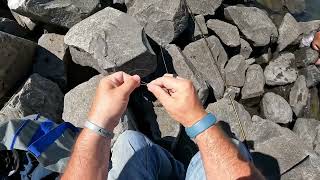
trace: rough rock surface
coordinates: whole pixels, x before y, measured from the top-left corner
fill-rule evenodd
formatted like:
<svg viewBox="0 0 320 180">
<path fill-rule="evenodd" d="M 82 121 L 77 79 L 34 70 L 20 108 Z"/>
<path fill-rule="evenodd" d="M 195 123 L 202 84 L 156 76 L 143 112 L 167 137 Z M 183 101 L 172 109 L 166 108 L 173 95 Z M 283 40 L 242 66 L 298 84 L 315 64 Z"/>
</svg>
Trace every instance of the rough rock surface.
<svg viewBox="0 0 320 180">
<path fill-rule="evenodd" d="M 260 65 L 254 64 L 248 67 L 246 74 L 246 79 L 243 87 L 241 92 L 242 96 L 242 99 L 247 99 L 256 97 L 261 96 L 264 92 L 265 79 L 264 77 L 263 70 Z"/>
<path fill-rule="evenodd" d="M 89 16 L 93 13 L 99 8 L 100 4 L 100 0 L 81 0 L 73 1 L 75 0 L 53 1 L 26 0 L 8 0 L 8 5 L 11 10 L 35 20 L 68 28 L 70 28 L 77 23 Z"/>
<path fill-rule="evenodd" d="M 214 19 L 211 19 L 207 21 L 207 27 L 212 30 L 213 30 L 225 45 L 232 47 L 236 47 L 240 45 L 240 37 L 239 32 L 237 27 L 231 24 L 227 23 L 226 22 Z"/>
<path fill-rule="evenodd" d="M 49 34 L 44 34 L 39 38 L 38 43 L 40 46 L 46 49 L 53 54 L 59 58 L 59 59 L 64 60 L 64 59 L 66 55 L 67 47 L 64 43 L 64 36 L 62 35 L 51 33 L 47 33 Z"/>
<path fill-rule="evenodd" d="M 294 52 L 295 58 L 295 62 L 297 67 L 306 67 L 311 64 L 314 64 L 318 59 L 319 55 L 318 51 L 311 49 L 313 48 L 307 47 L 302 47 L 302 48 L 297 50 Z"/>
<path fill-rule="evenodd" d="M 245 60 L 245 58 L 241 55 L 236 55 L 229 60 L 227 65 L 226 66 L 225 71 L 226 81 L 226 85 L 231 86 L 241 87 L 244 85 L 245 79 L 245 75 L 247 66 Z"/>
<path fill-rule="evenodd" d="M 193 20 L 190 16 L 189 20 L 189 24 L 187 29 L 189 38 L 190 40 L 194 41 L 202 38 L 202 34 L 203 32 L 203 35 L 207 37 L 208 35 L 208 31 L 204 16 L 201 14 L 194 16 L 197 23 L 193 22 Z M 202 33 L 200 32 L 202 31 Z"/>
<path fill-rule="evenodd" d="M 306 6 L 306 1 L 304 0 L 283 0 L 282 2 L 284 6 L 288 9 L 290 13 L 294 14 L 298 14 L 303 12 L 305 10 Z"/>
<path fill-rule="evenodd" d="M 79 85 L 70 91 L 65 95 L 64 102 L 64 106 L 63 113 L 62 117 L 64 121 L 68 121 L 77 127 L 83 128 L 85 122 L 93 100 L 95 94 L 96 88 L 100 80 L 104 76 L 98 75 L 90 79 L 90 80 Z M 133 116 L 130 110 L 126 110 L 123 116 L 121 117 L 120 122 L 116 127 L 114 131 L 115 136 L 112 140 L 112 146 L 115 141 L 120 134 L 126 130 L 131 129 L 131 130 L 136 128 L 133 120 Z"/>
<path fill-rule="evenodd" d="M 18 91 L 0 111 L 0 119 L 10 120 L 11 119 L 18 119 L 32 114 L 36 114 L 40 113 L 40 114 L 57 122 L 61 121 L 62 112 L 63 108 L 63 94 L 57 85 L 48 79 L 44 78 L 37 74 L 32 74 L 29 78 L 25 83 L 22 88 Z"/>
<path fill-rule="evenodd" d="M 219 73 L 219 68 L 223 73 L 225 63 L 227 62 L 228 58 L 226 53 L 218 38 L 214 36 L 211 36 L 207 38 L 209 46 L 214 56 L 217 61 L 219 67 L 215 65 L 210 53 L 209 49 L 207 47 L 204 39 L 201 39 L 192 43 L 191 43 L 184 48 L 183 53 L 190 61 L 194 66 L 201 74 L 209 85 L 213 88 L 215 97 L 219 99 L 223 97 L 224 89 L 224 82 Z"/>
<path fill-rule="evenodd" d="M 299 36 L 301 34 L 300 25 L 290 13 L 287 13 L 284 17 L 282 22 L 279 28 L 278 48 L 279 51 L 281 51 L 296 40 Z"/>
<path fill-rule="evenodd" d="M 295 69 L 291 67 L 291 64 L 295 57 L 294 54 L 290 53 L 284 53 L 274 60 L 270 62 L 268 66 L 266 66 L 264 73 L 266 80 L 266 84 L 273 86 L 278 85 L 284 85 L 289 84 L 293 82 L 297 79 L 297 75 L 298 73 Z"/>
<path fill-rule="evenodd" d="M 0 18 L 0 31 L 4 32 L 17 36 L 21 37 L 25 37 L 27 35 L 28 31 L 17 23 L 17 22 L 7 18 Z"/>
<path fill-rule="evenodd" d="M 298 77 L 298 78 L 291 89 L 289 99 L 289 103 L 292 108 L 293 111 L 297 117 L 300 117 L 302 112 L 303 112 L 303 109 L 307 104 L 308 99 L 309 95 L 309 90 L 307 87 L 305 77 L 302 75 Z"/>
<path fill-rule="evenodd" d="M 248 58 L 249 58 L 253 50 L 252 49 L 249 43 L 243 39 L 241 37 L 240 39 L 240 44 L 241 42 L 240 51 L 240 55 L 241 55 L 247 59 Z"/>
<path fill-rule="evenodd" d="M 204 80 L 203 79 L 201 74 L 197 71 L 192 63 L 187 59 L 185 57 L 180 49 L 180 48 L 175 45 L 169 44 L 171 45 L 166 46 L 166 50 L 167 50 L 172 59 L 172 64 L 175 72 L 181 77 L 192 80 L 193 83 L 197 91 L 199 98 L 203 104 L 206 100 L 209 94 L 209 90 Z"/>
<path fill-rule="evenodd" d="M 225 90 L 224 97 L 225 98 L 227 98 L 232 97 L 230 98 L 235 99 L 240 93 L 240 88 L 231 86 L 229 87 Z"/>
<path fill-rule="evenodd" d="M 156 66 L 156 57 L 143 31 L 143 27 L 133 17 L 115 9 L 107 7 L 72 27 L 66 35 L 64 39 L 65 43 L 71 47 L 70 49 L 73 61 L 84 66 L 89 66 L 97 69 L 100 73 L 104 73 L 106 71 L 111 72 L 114 70 L 119 71 L 121 70 L 130 74 L 137 74 L 141 76 L 145 76 L 153 72 Z"/>
<path fill-rule="evenodd" d="M 226 8 L 225 9 L 224 14 L 227 19 L 233 21 L 233 22 L 240 30 L 245 36 L 248 39 L 252 41 L 254 46 L 264 46 L 270 43 L 270 40 L 273 41 L 278 37 L 278 32 L 276 27 L 266 13 L 259 9 L 254 7 L 244 7 L 230 6 Z"/>
<path fill-rule="evenodd" d="M 320 80 L 320 70 L 314 65 L 309 65 L 308 67 L 304 68 L 301 70 L 301 74 L 303 74 L 304 75 L 306 79 L 308 89 L 309 88 L 315 86 L 318 84 L 319 84 Z"/>
<path fill-rule="evenodd" d="M 232 131 L 239 139 L 243 140 L 243 137 L 241 137 L 240 128 L 238 124 L 238 121 L 234 112 L 233 108 L 232 103 L 234 104 L 239 116 L 240 120 L 242 123 L 243 127 L 246 132 L 250 129 L 247 128 L 250 127 L 251 123 L 251 117 L 250 115 L 245 109 L 242 105 L 235 101 L 233 99 L 231 102 L 229 98 L 223 98 L 212 104 L 209 104 L 206 110 L 208 112 L 210 112 L 214 114 L 217 118 L 219 120 L 229 123 L 230 127 Z"/>
<path fill-rule="evenodd" d="M 126 0 L 126 5 L 128 10 L 128 14 L 136 18 L 144 28 L 145 32 L 149 36 L 160 45 L 164 45 L 168 44 L 174 40 L 177 36 L 185 30 L 188 24 L 188 13 L 187 8 L 185 4 L 185 0 L 164 0 L 160 1 L 154 0 Z"/>
<path fill-rule="evenodd" d="M 4 96 L 13 86 L 15 86 L 18 81 L 26 77 L 31 68 L 36 48 L 36 44 L 28 40 L 17 37 L 0 31 L 0 89 L 0 98 Z"/>
<path fill-rule="evenodd" d="M 301 118 L 297 119 L 293 128 L 293 132 L 294 132 L 307 144 L 309 148 L 313 149 L 314 142 L 317 134 L 317 127 L 319 127 L 320 129 L 320 121 L 315 119 L 310 119 Z"/>
<path fill-rule="evenodd" d="M 274 122 L 279 123 L 286 124 L 292 121 L 292 114 L 293 116 L 292 110 L 290 106 L 286 100 L 280 96 L 274 93 L 270 92 L 267 92 L 263 97 L 261 103 L 261 109 L 264 116 L 265 117 L 268 119 L 273 121 Z"/>
<path fill-rule="evenodd" d="M 34 22 L 29 18 L 21 15 L 12 11 L 11 12 L 13 16 L 20 25 L 25 28 L 30 30 L 30 31 L 34 30 L 37 24 Z"/>
<path fill-rule="evenodd" d="M 265 64 L 269 62 L 271 60 L 272 56 L 271 48 L 268 48 L 268 52 L 265 53 L 260 56 L 261 57 L 256 58 L 256 63 L 259 64 Z"/>
<path fill-rule="evenodd" d="M 186 1 L 189 6 L 191 10 L 194 14 L 212 15 L 214 15 L 217 8 L 221 5 L 222 1 L 223 0 L 200 0 L 196 1 L 190 0 L 186 0 Z"/>
</svg>

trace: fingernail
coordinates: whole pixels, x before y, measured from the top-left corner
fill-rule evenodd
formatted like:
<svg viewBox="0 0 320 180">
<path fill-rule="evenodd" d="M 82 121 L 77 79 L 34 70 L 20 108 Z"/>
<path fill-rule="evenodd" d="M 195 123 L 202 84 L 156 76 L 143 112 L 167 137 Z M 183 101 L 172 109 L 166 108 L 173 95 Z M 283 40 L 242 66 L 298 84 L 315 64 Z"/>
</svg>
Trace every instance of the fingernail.
<svg viewBox="0 0 320 180">
<path fill-rule="evenodd" d="M 132 77 L 135 81 L 140 82 L 141 79 L 140 76 L 136 75 L 133 75 Z"/>
</svg>

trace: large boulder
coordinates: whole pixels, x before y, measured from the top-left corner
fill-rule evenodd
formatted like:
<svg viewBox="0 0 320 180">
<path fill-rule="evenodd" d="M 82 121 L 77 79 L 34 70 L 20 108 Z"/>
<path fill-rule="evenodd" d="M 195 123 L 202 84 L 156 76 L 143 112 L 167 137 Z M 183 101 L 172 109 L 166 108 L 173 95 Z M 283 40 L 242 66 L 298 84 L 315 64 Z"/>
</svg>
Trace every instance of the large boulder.
<svg viewBox="0 0 320 180">
<path fill-rule="evenodd" d="M 226 85 L 229 86 L 243 87 L 245 80 L 245 75 L 247 67 L 247 65 L 245 59 L 242 55 L 237 55 L 233 57 L 228 61 L 228 62 L 225 69 L 225 75 Z"/>
<path fill-rule="evenodd" d="M 7 92 L 17 85 L 17 82 L 27 78 L 28 73 L 31 69 L 37 45 L 34 43 L 28 40 L 11 35 L 0 31 L 0 89 L 0 98 L 4 96 Z"/>
<path fill-rule="evenodd" d="M 229 60 L 226 53 L 218 38 L 214 36 L 207 37 L 209 48 L 208 48 L 204 39 L 199 40 L 191 43 L 184 48 L 183 53 L 190 61 L 206 81 L 213 89 L 215 97 L 219 99 L 223 97 L 224 89 L 224 81 L 221 76 L 221 72 L 223 74 L 225 63 Z M 210 49 L 214 57 L 211 56 Z M 217 64 L 214 63 L 217 62 Z"/>
<path fill-rule="evenodd" d="M 103 77 L 102 75 L 97 75 L 92 78 L 88 81 L 81 84 L 76 87 L 68 92 L 65 96 L 64 100 L 63 117 L 62 115 L 63 120 L 71 123 L 77 127 L 83 128 L 86 120 L 88 120 L 88 113 L 90 109 L 94 96 L 95 96 L 96 88 Z M 128 108 L 121 118 L 119 122 L 114 131 L 115 136 L 112 140 L 112 146 L 115 141 L 120 134 L 126 130 L 130 129 L 133 130 L 137 128 L 134 122 L 133 115 Z"/>
<path fill-rule="evenodd" d="M 300 118 L 296 120 L 296 121 L 293 128 L 293 132 L 294 132 L 307 144 L 310 149 L 313 149 L 314 145 L 314 143 L 317 133 L 317 128 L 320 128 L 320 121 L 315 119 L 310 119 Z"/>
<path fill-rule="evenodd" d="M 59 88 L 58 85 L 47 79 L 42 77 L 37 74 L 32 74 L 22 87 L 9 101 L 0 111 L 0 119 L 7 121 L 11 119 L 19 119 L 32 114 L 40 114 L 57 122 L 61 122 L 62 113 L 63 107 L 63 99 L 64 95 Z"/>
<path fill-rule="evenodd" d="M 299 36 L 301 34 L 300 25 L 290 13 L 287 13 L 284 17 L 282 22 L 279 28 L 278 48 L 279 51 L 281 51 L 294 42 Z"/>
<path fill-rule="evenodd" d="M 70 46 L 71 55 L 74 62 L 84 66 L 89 66 L 94 68 L 101 73 L 121 70 L 130 74 L 137 74 L 141 76 L 145 76 L 153 72 L 156 67 L 156 57 L 147 39 L 142 27 L 135 18 L 127 14 L 112 8 L 108 7 L 84 20 L 74 26 L 69 30 L 64 39 L 65 43 Z"/>
<path fill-rule="evenodd" d="M 29 17 L 34 20 L 41 21 L 45 23 L 56 25 L 68 28 L 70 28 L 77 23 L 94 13 L 101 5 L 99 0 L 81 0 L 75 1 L 71 0 L 57 1 L 52 0 L 48 1 L 32 0 L 8 0 L 8 5 L 11 10 L 25 16 Z"/>
<path fill-rule="evenodd" d="M 304 108 L 307 104 L 309 95 L 309 90 L 307 87 L 305 77 L 302 75 L 298 77 L 298 78 L 291 89 L 289 99 L 289 103 L 292 108 L 293 111 L 297 117 L 300 117 L 302 113 Z"/>
<path fill-rule="evenodd" d="M 209 89 L 204 79 L 201 74 L 194 66 L 182 53 L 181 49 L 175 45 L 169 44 L 171 45 L 166 46 L 166 49 L 168 53 L 171 57 L 172 59 L 172 63 L 175 73 L 184 78 L 192 80 L 193 84 L 195 87 L 197 91 L 199 97 L 202 103 L 205 103 L 209 94 Z"/>
<path fill-rule="evenodd" d="M 298 72 L 293 68 L 291 66 L 295 58 L 294 54 L 290 53 L 284 53 L 269 63 L 269 65 L 265 67 L 264 73 L 266 80 L 266 84 L 269 85 L 273 86 L 278 85 L 284 85 L 289 84 L 296 81 Z"/>
<path fill-rule="evenodd" d="M 292 120 L 293 113 L 291 108 L 287 101 L 282 97 L 274 93 L 270 92 L 267 92 L 263 97 L 261 103 L 261 109 L 264 116 L 265 117 L 270 120 L 271 120 L 276 123 L 287 124 L 291 122 Z"/>
<path fill-rule="evenodd" d="M 38 41 L 39 46 L 41 47 L 37 48 L 36 61 L 34 65 L 33 66 L 33 72 L 38 74 L 55 82 L 63 89 L 67 87 L 67 81 L 65 69 L 65 65 L 68 55 L 67 47 L 64 43 L 64 37 L 65 36 L 57 34 L 50 33 L 46 34 L 43 34 Z"/>
<path fill-rule="evenodd" d="M 320 71 L 317 66 L 313 65 L 310 65 L 305 68 L 301 69 L 301 74 L 304 75 L 306 79 L 307 85 L 308 88 L 316 86 L 318 83 L 319 85 L 320 79 Z"/>
<path fill-rule="evenodd" d="M 295 58 L 295 63 L 297 67 L 306 67 L 311 64 L 313 64 L 317 61 L 319 56 L 319 52 L 315 50 L 310 47 L 302 47 L 294 52 Z"/>
<path fill-rule="evenodd" d="M 188 13 L 185 0 L 164 0 L 160 1 L 156 0 L 126 0 L 126 5 L 128 10 L 127 13 L 135 17 L 144 28 L 145 32 L 149 36 L 160 45 L 164 45 L 168 44 L 174 40 L 178 35 L 184 31 L 188 24 Z"/>
<path fill-rule="evenodd" d="M 237 27 L 233 25 L 219 20 L 211 19 L 207 21 L 207 27 L 215 32 L 217 35 L 225 45 L 232 47 L 236 47 L 240 45 L 240 37 L 239 32 Z"/>
<path fill-rule="evenodd" d="M 273 23 L 272 21 L 265 12 L 257 8 L 253 7 L 246 7 L 230 6 L 226 8 L 225 7 L 224 13 L 226 18 L 234 23 L 240 30 L 248 40 L 252 41 L 254 46 L 264 46 L 270 43 L 270 39 L 273 43 L 277 38 L 278 36 L 278 32 L 276 27 Z"/>
<path fill-rule="evenodd" d="M 216 116 L 219 121 L 223 121 L 229 124 L 232 132 L 235 133 L 236 137 L 242 140 L 243 140 L 243 138 L 241 132 L 241 128 L 238 121 L 239 119 L 245 132 L 246 132 L 250 129 L 247 128 L 251 126 L 251 117 L 250 115 L 241 104 L 229 98 L 223 98 L 214 103 L 208 105 L 207 109 L 205 111 L 210 112 Z M 237 118 L 237 113 L 239 118 L 238 120 Z"/>
<path fill-rule="evenodd" d="M 192 13 L 197 14 L 210 15 L 214 15 L 217 8 L 221 6 L 222 0 L 200 0 L 196 1 L 192 0 L 186 0 L 186 1 L 192 12 Z"/>
<path fill-rule="evenodd" d="M 254 142 L 254 150 L 252 153 L 253 159 L 256 166 L 262 173 L 267 179 L 271 179 L 278 178 L 282 174 L 290 170 L 303 161 L 308 155 L 312 154 L 312 152 L 300 138 L 287 128 L 284 128 L 269 120 L 265 120 L 255 115 L 252 119 L 252 126 L 247 128 L 250 130 L 247 132 L 248 140 Z"/>
<path fill-rule="evenodd" d="M 260 65 L 254 64 L 248 67 L 246 74 L 246 79 L 243 87 L 241 93 L 242 95 L 242 99 L 247 99 L 261 96 L 264 92 L 265 79 L 264 77 L 263 70 Z"/>
</svg>

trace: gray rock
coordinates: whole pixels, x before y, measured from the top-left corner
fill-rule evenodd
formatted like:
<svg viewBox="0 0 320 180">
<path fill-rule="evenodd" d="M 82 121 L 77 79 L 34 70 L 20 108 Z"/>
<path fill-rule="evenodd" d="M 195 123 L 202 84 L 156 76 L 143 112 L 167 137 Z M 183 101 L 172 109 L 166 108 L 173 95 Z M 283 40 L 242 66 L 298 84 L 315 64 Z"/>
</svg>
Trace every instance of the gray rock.
<svg viewBox="0 0 320 180">
<path fill-rule="evenodd" d="M 32 74 L 22 87 L 9 101 L 0 111 L 0 119 L 4 119 L 8 120 L 13 119 L 19 119 L 32 114 L 40 114 L 57 122 L 61 121 L 62 112 L 63 108 L 63 94 L 57 85 L 48 79 L 44 78 L 37 74 Z"/>
<path fill-rule="evenodd" d="M 254 7 L 244 7 L 230 6 L 226 8 L 225 7 L 224 13 L 226 18 L 229 20 L 233 21 L 233 23 L 237 26 L 247 39 L 252 40 L 255 47 L 260 46 L 264 46 L 270 43 L 270 41 L 275 41 L 278 36 L 278 32 L 276 27 L 266 13 L 259 9 Z"/>
<path fill-rule="evenodd" d="M 196 23 L 195 21 L 194 23 L 192 18 L 189 18 L 189 24 L 187 29 L 189 38 L 190 40 L 194 41 L 202 38 L 202 32 L 204 36 L 207 37 L 209 33 L 208 32 L 208 31 L 204 16 L 201 14 L 200 14 L 195 16 L 194 15 Z"/>
<path fill-rule="evenodd" d="M 35 28 L 37 24 L 29 18 L 21 15 L 17 13 L 16 13 L 13 11 L 11 11 L 11 12 L 13 16 L 20 26 L 24 27 L 25 28 L 30 30 L 31 31 L 35 29 L 33 28 Z"/>
<path fill-rule="evenodd" d="M 193 83 L 197 91 L 199 97 L 202 103 L 205 103 L 209 94 L 209 89 L 201 74 L 196 69 L 192 63 L 183 55 L 181 49 L 175 45 L 171 44 L 170 44 L 166 46 L 166 49 L 171 57 L 174 70 L 179 76 L 188 79 L 192 80 Z"/>
<path fill-rule="evenodd" d="M 240 39 L 240 45 L 241 43 L 240 50 L 240 55 L 241 55 L 247 59 L 248 58 L 249 58 L 253 50 L 252 49 L 249 43 L 243 39 L 241 37 Z"/>
<path fill-rule="evenodd" d="M 11 10 L 20 14 L 24 16 L 30 17 L 30 18 L 35 20 L 68 28 L 70 28 L 96 11 L 100 6 L 100 0 L 84 0 L 76 1 L 72 0 L 58 1 L 52 1 L 54 0 L 49 1 L 29 0 L 8 0 L 8 5 Z"/>
<path fill-rule="evenodd" d="M 274 60 L 270 62 L 268 66 L 266 66 L 264 73 L 266 80 L 266 84 L 273 86 L 278 85 L 284 85 L 289 84 L 293 82 L 297 79 L 297 76 L 298 72 L 293 68 L 291 66 L 292 60 L 293 62 L 295 58 L 294 54 L 290 53 L 284 53 Z"/>
<path fill-rule="evenodd" d="M 320 127 L 320 121 L 315 119 L 310 119 L 301 118 L 297 119 L 294 125 L 293 132 L 294 132 L 307 144 L 310 149 L 313 149 L 313 144 L 315 140 L 317 133 L 317 127 Z"/>
<path fill-rule="evenodd" d="M 0 31 L 0 71 L 0 99 L 12 88 L 17 85 L 16 83 L 22 80 L 27 77 L 28 73 L 31 69 L 36 48 L 36 44 L 28 40 L 11 35 Z"/>
<path fill-rule="evenodd" d="M 284 17 L 282 22 L 279 28 L 278 48 L 279 51 L 281 51 L 294 42 L 299 36 L 301 34 L 300 25 L 290 13 L 287 13 Z"/>
<path fill-rule="evenodd" d="M 192 12 L 192 13 L 197 14 L 210 15 L 214 15 L 217 8 L 221 5 L 222 1 L 223 0 L 200 0 L 196 1 L 190 0 L 186 0 L 186 1 L 190 8 Z"/>
<path fill-rule="evenodd" d="M 314 31 L 319 29 L 320 27 L 320 20 L 313 20 L 311 21 L 303 22 L 299 22 L 300 24 L 301 30 L 303 34 L 308 34 Z"/>
<path fill-rule="evenodd" d="M 313 48 L 307 47 L 302 47 L 294 52 L 295 58 L 295 63 L 297 67 L 306 67 L 311 64 L 314 64 L 318 59 L 319 55 L 318 51 L 311 49 Z"/>
<path fill-rule="evenodd" d="M 81 84 L 76 87 L 68 92 L 65 96 L 64 100 L 63 117 L 62 115 L 63 120 L 67 121 L 78 127 L 83 128 L 85 122 L 88 118 L 88 113 L 90 109 L 96 90 L 97 85 L 98 87 L 99 81 L 104 77 L 101 75 L 97 75 L 92 78 L 88 81 Z M 119 123 L 116 127 L 114 131 L 115 136 L 114 137 L 111 144 L 113 145 L 119 135 L 126 130 L 131 129 L 136 129 L 132 113 L 128 108 L 121 118 Z"/>
<path fill-rule="evenodd" d="M 314 150 L 318 155 L 319 157 L 320 155 L 320 126 L 318 125 L 316 129 L 317 133 L 316 134 L 315 139 L 313 143 Z"/>
<path fill-rule="evenodd" d="M 246 74 L 246 79 L 243 87 L 241 92 L 242 96 L 242 99 L 247 99 L 261 96 L 264 92 L 265 79 L 264 77 L 263 70 L 260 65 L 255 64 L 248 67 Z"/>
<path fill-rule="evenodd" d="M 127 13 L 131 15 L 137 19 L 144 28 L 145 32 L 149 36 L 160 45 L 164 45 L 168 44 L 174 40 L 177 36 L 185 30 L 188 24 L 188 13 L 187 8 L 185 4 L 186 0 L 165 0 L 161 1 L 153 0 L 126 0 L 126 5 L 128 10 Z"/>
<path fill-rule="evenodd" d="M 306 79 L 308 89 L 309 88 L 315 86 L 318 84 L 319 84 L 320 80 L 320 70 L 314 65 L 309 65 L 308 67 L 304 68 L 301 70 L 301 74 L 303 74 L 304 75 Z"/>
<path fill-rule="evenodd" d="M 0 31 L 1 31 L 17 36 L 22 37 L 26 37 L 28 30 L 19 25 L 17 22 L 7 18 L 0 18 Z"/>
<path fill-rule="evenodd" d="M 272 56 L 271 48 L 268 48 L 268 52 L 261 55 L 261 56 L 256 59 L 256 63 L 259 64 L 265 64 L 269 62 L 271 60 Z"/>
<path fill-rule="evenodd" d="M 135 18 L 113 8 L 107 7 L 72 27 L 66 35 L 64 39 L 65 43 L 71 47 L 70 50 L 73 61 L 81 65 L 93 67 L 101 73 L 106 71 L 111 72 L 115 70 L 120 71 L 120 70 L 131 74 L 137 74 L 141 76 L 145 76 L 153 72 L 156 67 L 156 57 L 147 39 L 142 27 Z"/>
<path fill-rule="evenodd" d="M 293 111 L 297 117 L 301 117 L 301 115 L 305 106 L 307 105 L 307 103 L 309 95 L 309 90 L 306 85 L 306 81 L 304 76 L 302 75 L 298 77 L 298 78 L 291 89 L 289 99 L 289 103 L 292 108 Z"/>
<path fill-rule="evenodd" d="M 39 38 L 38 43 L 40 46 L 46 49 L 53 54 L 59 58 L 59 59 L 64 60 L 66 55 L 67 50 L 67 46 L 64 43 L 64 36 L 62 35 L 51 33 L 47 33 L 49 34 L 44 34 Z"/>
<path fill-rule="evenodd" d="M 230 97 L 234 100 L 240 93 L 240 88 L 231 86 L 229 87 L 225 90 L 224 97 L 224 98 L 228 98 Z"/>
<path fill-rule="evenodd" d="M 291 14 L 299 14 L 304 12 L 302 11 L 304 11 L 306 7 L 306 3 L 305 0 L 283 0 L 282 2 L 284 6 L 288 9 Z"/>
<path fill-rule="evenodd" d="M 306 107 L 303 110 L 303 115 L 300 117 L 315 119 L 320 120 L 320 100 L 318 91 L 319 90 L 315 87 L 309 89 L 309 95 Z"/>
<path fill-rule="evenodd" d="M 211 19 L 207 21 L 207 27 L 212 30 L 213 30 L 225 45 L 232 47 L 236 47 L 240 45 L 240 37 L 239 32 L 237 27 L 228 23 L 219 20 L 213 19 Z"/>
<path fill-rule="evenodd" d="M 246 59 L 245 61 L 247 65 L 247 67 L 248 67 L 253 64 L 254 64 L 256 60 L 253 58 L 249 58 L 251 59 Z"/>
<path fill-rule="evenodd" d="M 243 140 L 237 118 L 234 110 L 232 104 L 233 103 L 238 114 L 243 127 L 245 132 L 246 132 L 250 129 L 248 129 L 251 125 L 251 117 L 250 115 L 241 104 L 233 100 L 232 101 L 228 98 L 223 98 L 212 104 L 209 104 L 206 110 L 207 112 L 211 112 L 212 113 L 216 116 L 218 120 L 223 121 L 229 124 L 232 132 L 241 140 Z"/>
<path fill-rule="evenodd" d="M 262 113 L 266 118 L 271 120 L 276 123 L 286 124 L 291 122 L 292 120 L 292 114 L 293 116 L 292 110 L 290 106 L 286 100 L 280 96 L 274 93 L 270 92 L 267 92 L 263 97 L 261 103 L 261 107 Z"/>
<path fill-rule="evenodd" d="M 224 81 L 219 73 L 219 69 L 223 72 L 226 61 L 227 62 L 228 58 L 226 53 L 218 38 L 211 36 L 207 38 L 210 48 L 215 60 L 212 57 L 210 51 L 207 46 L 204 39 L 199 40 L 191 43 L 184 48 L 183 53 L 190 61 L 194 66 L 198 72 L 200 72 L 206 81 L 213 89 L 215 97 L 219 99 L 223 97 L 224 89 Z M 215 59 L 219 67 L 216 66 Z"/>
<path fill-rule="evenodd" d="M 245 79 L 245 75 L 247 66 L 246 65 L 245 58 L 241 55 L 237 55 L 233 57 L 228 61 L 228 63 L 225 69 L 226 81 L 226 85 L 232 86 L 241 87 L 244 85 Z"/>
</svg>

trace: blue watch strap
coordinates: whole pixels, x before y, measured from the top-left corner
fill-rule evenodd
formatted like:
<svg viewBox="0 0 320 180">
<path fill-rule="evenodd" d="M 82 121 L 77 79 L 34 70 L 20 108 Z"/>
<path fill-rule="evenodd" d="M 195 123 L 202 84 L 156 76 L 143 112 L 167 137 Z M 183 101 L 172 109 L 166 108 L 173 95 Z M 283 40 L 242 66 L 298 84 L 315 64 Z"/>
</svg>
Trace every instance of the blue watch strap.
<svg viewBox="0 0 320 180">
<path fill-rule="evenodd" d="M 190 127 L 186 127 L 185 130 L 187 134 L 190 138 L 194 138 L 201 133 L 215 124 L 216 122 L 217 121 L 215 116 L 210 113 L 208 113 L 208 114 L 196 123 Z"/>
</svg>

